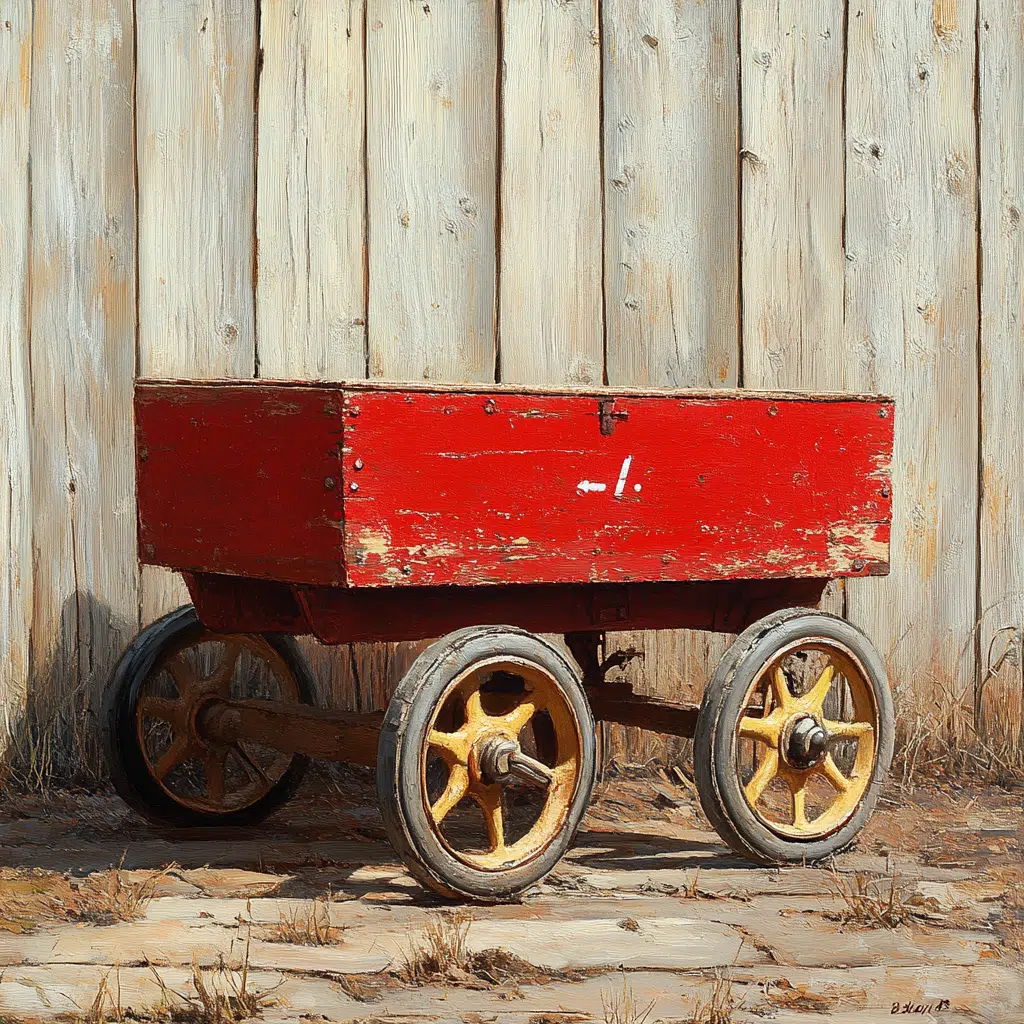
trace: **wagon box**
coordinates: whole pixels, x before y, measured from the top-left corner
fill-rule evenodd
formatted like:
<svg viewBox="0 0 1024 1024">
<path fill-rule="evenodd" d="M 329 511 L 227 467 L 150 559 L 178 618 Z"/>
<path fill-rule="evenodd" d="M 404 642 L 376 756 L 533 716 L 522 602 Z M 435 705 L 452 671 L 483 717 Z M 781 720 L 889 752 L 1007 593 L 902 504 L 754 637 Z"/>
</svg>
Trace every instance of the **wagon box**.
<svg viewBox="0 0 1024 1024">
<path fill-rule="evenodd" d="M 761 863 L 812 862 L 829 857 L 853 840 L 873 809 L 893 755 L 894 720 L 884 663 L 857 626 L 815 608 L 829 579 L 888 572 L 894 404 L 885 397 L 715 391 L 549 390 L 482 386 L 146 380 L 135 388 L 139 559 L 181 571 L 194 601 L 146 627 L 124 653 L 107 692 L 103 715 L 111 775 L 122 797 L 150 819 L 176 826 L 257 822 L 296 790 L 310 756 L 376 766 L 378 799 L 389 838 L 416 878 L 445 895 L 496 900 L 520 893 L 554 867 L 582 820 L 596 773 L 595 721 L 632 724 L 693 739 L 696 787 L 709 821 L 736 852 Z M 325 643 L 437 638 L 423 649 L 396 688 L 385 715 L 315 707 L 315 681 L 293 637 L 311 633 Z M 611 649 L 615 631 L 685 627 L 738 634 L 706 683 L 700 707 L 634 693 L 630 684 L 607 678 L 637 652 Z"/>
<path fill-rule="evenodd" d="M 142 381 L 136 388 L 139 538 L 142 561 L 194 571 L 359 588 L 599 582 L 610 583 L 870 575 L 888 571 L 892 405 L 889 399 L 747 392 L 555 391 L 339 384 L 197 383 Z"/>
</svg>

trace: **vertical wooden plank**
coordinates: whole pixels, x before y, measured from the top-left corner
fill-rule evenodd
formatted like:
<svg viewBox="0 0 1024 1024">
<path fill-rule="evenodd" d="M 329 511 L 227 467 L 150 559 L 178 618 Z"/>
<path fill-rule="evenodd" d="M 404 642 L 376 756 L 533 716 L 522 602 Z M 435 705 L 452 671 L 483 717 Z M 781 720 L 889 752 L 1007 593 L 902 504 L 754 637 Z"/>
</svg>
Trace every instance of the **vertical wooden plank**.
<svg viewBox="0 0 1024 1024">
<path fill-rule="evenodd" d="M 29 236 L 29 183 L 28 172 L 32 26 L 31 0 L 0 0 L 0 166 L 6 167 L 5 186 L 0 193 L 0 463 L 5 467 L 0 495 L 0 720 L 0 754 L 4 751 L 22 716 L 27 693 L 32 597 L 31 512 L 27 295 Z"/>
<path fill-rule="evenodd" d="M 607 325 L 607 374 L 609 383 L 679 387 L 736 386 L 739 360 L 738 129 L 737 4 L 702 4 L 686 0 L 605 0 L 602 9 L 604 128 L 605 289 Z M 639 690 L 671 698 L 699 701 L 704 680 L 726 646 L 727 638 L 691 631 L 609 634 L 609 647 L 639 647 L 645 659 L 631 663 L 624 674 Z M 613 754 L 632 761 L 669 756 L 676 745 L 658 742 L 638 730 L 616 731 Z"/>
<path fill-rule="evenodd" d="M 390 0 L 367 0 L 369 256 L 369 372 L 372 377 L 466 381 L 493 380 L 495 333 L 496 62 L 497 44 L 494 3 L 489 0 L 438 0 L 395 3 Z"/>
<path fill-rule="evenodd" d="M 259 79 L 257 185 L 257 346 L 260 376 L 300 379 L 357 379 L 364 376 L 366 322 L 364 124 L 364 12 L 362 0 L 263 0 L 260 22 L 262 69 Z"/>
<path fill-rule="evenodd" d="M 868 632 L 887 659 L 898 699 L 938 715 L 965 696 L 968 709 L 974 681 L 977 483 L 977 352 L 976 127 L 973 113 L 975 0 L 853 0 L 849 9 L 847 108 L 847 386 L 886 391 L 897 397 L 891 577 L 851 583 L 847 589 L 849 617 Z"/>
<path fill-rule="evenodd" d="M 367 163 L 369 274 L 368 375 L 398 380 L 493 381 L 495 354 L 497 139 L 496 106 L 498 37 L 495 4 L 489 0 L 437 0 L 395 3 L 390 0 L 367 0 Z M 351 667 L 357 678 L 360 707 L 381 706 L 424 644 L 377 645 L 353 653 Z"/>
<path fill-rule="evenodd" d="M 601 384 L 603 376 L 602 230 L 600 112 L 600 41 L 597 0 L 503 0 L 502 164 L 501 175 L 500 375 L 504 382 Z"/>
<path fill-rule="evenodd" d="M 142 376 L 252 377 L 255 365 L 253 266 L 254 262 L 254 103 L 256 12 L 247 0 L 137 0 L 138 51 L 137 112 L 139 203 L 139 365 Z M 144 624 L 188 599 L 180 580 L 163 570 L 144 570 L 141 615 Z"/>
<path fill-rule="evenodd" d="M 841 390 L 843 382 L 844 256 L 843 246 L 844 188 L 844 0 L 825 0 L 809 5 L 798 0 L 772 0 L 742 6 L 743 158 L 743 355 L 745 387 Z"/>
<path fill-rule="evenodd" d="M 263 0 L 259 19 L 262 62 L 258 85 L 256 223 L 257 245 L 256 311 L 259 376 L 271 378 L 350 380 L 366 376 L 366 252 L 364 0 L 307 0 Z M 326 702 L 352 709 L 362 704 L 373 678 L 381 674 L 381 651 L 370 648 L 328 648 L 307 637 L 300 642 Z"/>
<path fill-rule="evenodd" d="M 42 726 L 55 733 L 59 744 L 51 770 L 75 772 L 97 767 L 87 722 L 114 662 L 136 629 L 138 586 L 133 508 L 134 491 L 131 392 L 135 363 L 135 193 L 133 169 L 133 20 L 130 0 L 36 0 L 33 38 L 31 155 L 32 171 L 31 309 L 33 418 L 32 459 L 35 576 L 32 683 Z"/>
<path fill-rule="evenodd" d="M 738 139 L 737 17 L 735 4 L 698 4 L 688 0 L 604 0 L 602 19 L 604 62 L 605 270 L 608 383 L 679 387 L 736 386 L 738 365 L 738 314 L 737 161 Z"/>
<path fill-rule="evenodd" d="M 1024 449 L 1024 148 L 1019 127 L 1024 103 L 1024 7 L 1017 0 L 981 0 L 979 16 L 980 78 L 982 297 L 981 345 L 983 504 L 980 517 L 980 676 L 983 687 L 978 700 L 983 726 L 997 749 L 1022 743 L 1022 642 L 1024 638 L 1024 486 L 1021 453 Z"/>
</svg>

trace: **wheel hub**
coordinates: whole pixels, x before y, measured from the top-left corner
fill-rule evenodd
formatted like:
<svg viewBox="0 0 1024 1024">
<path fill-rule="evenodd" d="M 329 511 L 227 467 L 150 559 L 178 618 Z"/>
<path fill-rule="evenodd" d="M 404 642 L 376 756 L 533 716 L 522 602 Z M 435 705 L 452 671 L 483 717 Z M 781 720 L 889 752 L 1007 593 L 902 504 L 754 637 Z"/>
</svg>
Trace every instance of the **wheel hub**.
<svg viewBox="0 0 1024 1024">
<path fill-rule="evenodd" d="M 809 769 L 822 761 L 828 749 L 829 733 L 813 715 L 805 715 L 796 718 L 783 733 L 781 751 L 786 762 L 799 769 Z"/>
<path fill-rule="evenodd" d="M 545 787 L 551 783 L 551 771 L 547 766 L 524 754 L 516 741 L 501 737 L 494 737 L 483 742 L 480 746 L 479 753 L 476 759 L 482 780 L 486 782 L 506 783 L 515 779 L 536 786 Z"/>
</svg>

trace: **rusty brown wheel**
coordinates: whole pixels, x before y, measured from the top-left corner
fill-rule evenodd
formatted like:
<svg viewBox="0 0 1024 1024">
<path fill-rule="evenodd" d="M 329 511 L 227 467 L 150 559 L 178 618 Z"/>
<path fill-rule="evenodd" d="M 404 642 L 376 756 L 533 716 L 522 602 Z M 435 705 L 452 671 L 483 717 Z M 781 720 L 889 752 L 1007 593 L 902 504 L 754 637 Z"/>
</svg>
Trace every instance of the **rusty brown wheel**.
<svg viewBox="0 0 1024 1024">
<path fill-rule="evenodd" d="M 394 695 L 381 736 L 378 760 L 378 796 L 390 839 L 419 879 L 445 895 L 491 900 L 514 896 L 543 877 L 568 847 L 589 801 L 595 766 L 594 726 L 575 664 L 542 639 L 515 628 L 492 626 L 460 630 L 435 643 L 417 659 Z"/>
<path fill-rule="evenodd" d="M 204 709 L 217 699 L 275 701 L 312 703 L 313 681 L 291 638 L 267 635 L 213 633 L 204 627 L 190 606 L 164 617 L 139 635 L 121 659 L 106 698 L 104 720 L 108 761 L 114 784 L 125 801 L 151 820 L 178 826 L 238 824 L 258 821 L 295 792 L 307 765 L 306 757 L 283 753 L 241 738 L 229 744 L 211 742 L 199 727 Z"/>
</svg>

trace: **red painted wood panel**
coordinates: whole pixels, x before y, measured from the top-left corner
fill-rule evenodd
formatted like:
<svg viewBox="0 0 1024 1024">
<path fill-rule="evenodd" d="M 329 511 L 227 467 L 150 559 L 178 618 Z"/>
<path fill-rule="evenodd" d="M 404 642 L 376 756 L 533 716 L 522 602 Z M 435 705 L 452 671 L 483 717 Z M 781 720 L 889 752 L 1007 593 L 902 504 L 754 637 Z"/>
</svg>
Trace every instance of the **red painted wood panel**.
<svg viewBox="0 0 1024 1024">
<path fill-rule="evenodd" d="M 892 406 L 889 401 L 756 395 L 621 394 L 602 433 L 598 397 L 578 394 L 362 389 L 346 389 L 344 462 L 347 578 L 352 587 L 651 581 L 857 575 L 887 572 L 891 504 L 889 475 L 893 432 Z"/>
<path fill-rule="evenodd" d="M 310 583 L 343 584 L 339 447 L 342 435 L 341 394 L 337 389 L 253 384 L 137 383 L 135 397 L 138 522 L 140 560 L 175 568 Z"/>
</svg>

